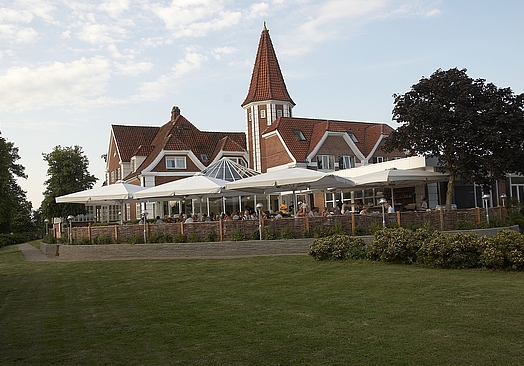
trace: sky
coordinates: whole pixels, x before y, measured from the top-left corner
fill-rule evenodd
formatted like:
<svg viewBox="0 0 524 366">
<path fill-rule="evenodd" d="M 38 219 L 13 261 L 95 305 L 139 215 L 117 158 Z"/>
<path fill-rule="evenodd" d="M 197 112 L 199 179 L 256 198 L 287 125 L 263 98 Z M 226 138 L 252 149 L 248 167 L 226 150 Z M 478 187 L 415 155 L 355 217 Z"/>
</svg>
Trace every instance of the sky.
<svg viewBox="0 0 524 366">
<path fill-rule="evenodd" d="M 289 93 L 296 104 L 292 115 L 299 117 L 377 122 L 398 126 L 392 119 L 393 94 L 404 94 L 423 77 L 430 77 L 437 69 L 466 68 L 470 77 L 484 79 L 500 87 L 509 87 L 517 94 L 524 93 L 524 0 L 482 0 L 468 1 L 446 0 L 179 0 L 170 1 L 150 0 L 75 1 L 71 0 L 0 0 L 0 133 L 19 149 L 20 160 L 29 178 L 18 180 L 36 210 L 42 204 L 48 167 L 41 154 L 51 152 L 55 146 L 80 146 L 89 160 L 89 172 L 99 179 L 95 186 L 104 182 L 105 163 L 101 156 L 107 153 L 111 124 L 161 126 L 169 120 L 172 106 L 179 106 L 182 114 L 198 128 L 205 131 L 245 131 L 244 113 L 240 105 L 246 97 L 261 32 L 266 21 Z"/>
</svg>

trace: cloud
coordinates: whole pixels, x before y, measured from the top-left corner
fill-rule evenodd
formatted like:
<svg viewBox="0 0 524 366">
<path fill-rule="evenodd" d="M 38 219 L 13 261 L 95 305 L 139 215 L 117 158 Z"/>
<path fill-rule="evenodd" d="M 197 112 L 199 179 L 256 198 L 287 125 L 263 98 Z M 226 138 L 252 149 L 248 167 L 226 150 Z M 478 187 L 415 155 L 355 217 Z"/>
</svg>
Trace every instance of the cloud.
<svg viewBox="0 0 524 366">
<path fill-rule="evenodd" d="M 139 88 L 140 92 L 139 94 L 133 97 L 133 99 L 148 100 L 152 100 L 163 97 L 169 90 L 173 89 L 176 80 L 187 74 L 200 68 L 204 62 L 208 59 L 206 55 L 196 53 L 192 51 L 188 50 L 184 58 L 178 61 L 172 68 L 169 73 L 159 76 L 155 81 L 142 83 Z"/>
<path fill-rule="evenodd" d="M 197 37 L 204 36 L 210 32 L 215 31 L 238 24 L 242 16 L 241 12 L 225 10 L 225 5 L 223 0 L 193 0 L 181 1 L 173 0 L 169 6 L 163 6 L 157 3 L 145 7 L 151 11 L 165 23 L 166 28 L 172 32 L 173 37 L 177 38 L 184 37 Z"/>
<path fill-rule="evenodd" d="M 89 23 L 83 25 L 81 29 L 77 34 L 78 38 L 89 43 L 96 44 L 111 44 L 116 42 L 120 39 L 125 37 L 127 32 L 125 29 L 116 25 L 101 24 L 95 23 Z"/>
<path fill-rule="evenodd" d="M 6 24 L 0 24 L 0 37 L 11 42 L 18 43 L 30 43 L 36 41 L 38 37 L 38 33 L 32 28 L 19 27 L 14 25 Z"/>
<path fill-rule="evenodd" d="M 301 9 L 301 13 L 307 20 L 296 27 L 296 31 L 284 38 L 285 45 L 281 53 L 283 56 L 303 54 L 309 52 L 315 44 L 329 40 L 347 36 L 357 32 L 360 27 L 371 22 L 395 18 L 436 16 L 440 14 L 440 10 L 433 5 L 422 6 L 418 1 L 388 0 L 329 0 L 316 4 L 306 5 Z"/>
<path fill-rule="evenodd" d="M 103 57 L 95 57 L 88 59 L 84 58 L 68 63 L 56 62 L 35 68 L 23 67 L 10 67 L 5 74 L 0 76 L 0 111 L 18 111 L 39 109 L 49 106 L 78 105 L 85 105 L 107 103 L 109 100 L 97 99 L 106 92 L 110 75 L 111 63 Z"/>
<path fill-rule="evenodd" d="M 148 72 L 154 67 L 153 63 L 143 61 L 145 62 L 128 62 L 125 64 L 117 64 L 116 67 L 118 69 L 121 74 L 127 75 L 136 76 L 143 73 Z"/>
<path fill-rule="evenodd" d="M 107 12 L 109 16 L 115 18 L 119 17 L 121 13 L 127 10 L 129 10 L 129 0 L 110 0 L 112 1 L 108 1 L 104 2 L 98 6 L 98 9 Z"/>
</svg>

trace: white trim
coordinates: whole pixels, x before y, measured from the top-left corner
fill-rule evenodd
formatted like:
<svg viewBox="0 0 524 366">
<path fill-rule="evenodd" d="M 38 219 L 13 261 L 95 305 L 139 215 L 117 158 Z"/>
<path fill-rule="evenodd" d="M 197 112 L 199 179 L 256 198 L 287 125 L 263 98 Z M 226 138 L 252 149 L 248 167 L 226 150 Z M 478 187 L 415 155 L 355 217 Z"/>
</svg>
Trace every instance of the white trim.
<svg viewBox="0 0 524 366">
<path fill-rule="evenodd" d="M 263 135 L 262 138 L 266 139 L 270 137 L 277 136 L 285 150 L 288 155 L 294 164 L 298 163 L 297 162 L 296 159 L 290 151 L 284 141 L 278 130 L 273 130 L 275 131 L 272 131 Z"/>
</svg>

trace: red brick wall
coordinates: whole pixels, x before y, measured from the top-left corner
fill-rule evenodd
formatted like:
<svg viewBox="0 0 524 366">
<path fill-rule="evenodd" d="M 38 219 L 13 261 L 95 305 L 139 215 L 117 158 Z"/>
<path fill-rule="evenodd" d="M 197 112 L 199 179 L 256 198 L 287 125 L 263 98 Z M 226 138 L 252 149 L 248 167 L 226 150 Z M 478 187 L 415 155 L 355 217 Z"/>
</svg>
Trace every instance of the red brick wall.
<svg viewBox="0 0 524 366">
<path fill-rule="evenodd" d="M 293 162 L 293 161 L 285 149 L 280 140 L 277 136 L 272 136 L 262 140 L 262 145 L 265 146 L 265 153 L 262 157 L 262 163 L 263 171 L 265 171 L 269 168 Z"/>
</svg>

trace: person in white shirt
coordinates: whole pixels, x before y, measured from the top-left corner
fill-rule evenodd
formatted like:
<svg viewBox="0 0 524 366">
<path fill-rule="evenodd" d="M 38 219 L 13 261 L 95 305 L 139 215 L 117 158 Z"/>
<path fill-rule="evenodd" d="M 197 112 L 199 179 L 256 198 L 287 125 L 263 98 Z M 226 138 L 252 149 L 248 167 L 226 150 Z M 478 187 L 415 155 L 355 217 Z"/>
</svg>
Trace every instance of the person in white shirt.
<svg viewBox="0 0 524 366">
<path fill-rule="evenodd" d="M 385 205 L 385 207 L 387 211 L 387 213 L 395 213 L 394 207 L 391 205 L 391 201 L 388 201 Z"/>
</svg>

